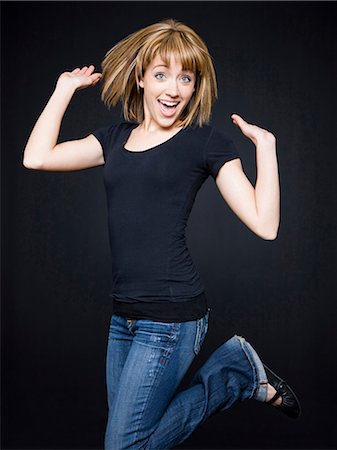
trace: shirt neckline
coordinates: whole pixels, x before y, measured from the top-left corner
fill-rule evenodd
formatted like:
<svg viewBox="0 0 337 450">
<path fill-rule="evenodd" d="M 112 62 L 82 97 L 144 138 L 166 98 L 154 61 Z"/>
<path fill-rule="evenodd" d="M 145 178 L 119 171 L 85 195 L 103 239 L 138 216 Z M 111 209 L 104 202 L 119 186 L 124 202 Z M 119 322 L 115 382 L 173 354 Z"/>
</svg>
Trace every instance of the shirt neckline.
<svg viewBox="0 0 337 450">
<path fill-rule="evenodd" d="M 128 132 L 125 138 L 121 147 L 123 151 L 124 152 L 128 154 L 142 154 L 150 152 L 156 150 L 172 140 L 182 133 L 185 129 L 185 128 L 180 129 L 179 131 L 168 139 L 159 144 L 144 150 L 136 151 L 129 150 L 125 148 L 125 145 L 129 138 L 131 133 L 139 124 L 135 123 Z"/>
</svg>

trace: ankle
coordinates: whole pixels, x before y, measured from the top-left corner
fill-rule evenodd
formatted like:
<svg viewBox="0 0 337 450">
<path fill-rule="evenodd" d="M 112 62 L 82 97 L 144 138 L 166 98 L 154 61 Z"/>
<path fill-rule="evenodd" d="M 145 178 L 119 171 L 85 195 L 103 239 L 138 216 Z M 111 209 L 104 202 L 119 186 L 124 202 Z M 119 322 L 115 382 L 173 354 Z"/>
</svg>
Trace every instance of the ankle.
<svg viewBox="0 0 337 450">
<path fill-rule="evenodd" d="M 270 400 L 275 394 L 276 392 L 275 388 L 268 383 L 267 386 L 267 395 L 266 402 Z M 280 405 L 282 402 L 282 396 L 279 396 L 274 402 L 270 403 L 275 406 Z"/>
</svg>

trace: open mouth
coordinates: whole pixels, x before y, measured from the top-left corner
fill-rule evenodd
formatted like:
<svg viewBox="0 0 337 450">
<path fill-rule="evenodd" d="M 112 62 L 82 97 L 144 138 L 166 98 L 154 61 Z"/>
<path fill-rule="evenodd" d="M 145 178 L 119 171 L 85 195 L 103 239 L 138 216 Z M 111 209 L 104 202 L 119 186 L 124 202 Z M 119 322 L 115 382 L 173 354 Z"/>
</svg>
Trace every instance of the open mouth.
<svg viewBox="0 0 337 450">
<path fill-rule="evenodd" d="M 177 107 L 180 102 L 178 101 L 170 101 L 158 100 L 159 104 L 160 104 L 160 108 L 162 112 L 165 116 L 172 116 L 176 111 Z"/>
</svg>

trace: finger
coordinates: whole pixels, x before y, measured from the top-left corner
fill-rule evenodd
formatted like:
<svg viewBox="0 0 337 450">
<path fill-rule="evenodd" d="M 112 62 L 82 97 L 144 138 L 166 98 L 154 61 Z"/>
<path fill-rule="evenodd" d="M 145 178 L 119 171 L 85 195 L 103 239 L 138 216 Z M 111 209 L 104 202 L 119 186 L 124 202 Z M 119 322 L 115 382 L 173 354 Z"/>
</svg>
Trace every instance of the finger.
<svg viewBox="0 0 337 450">
<path fill-rule="evenodd" d="M 89 75 L 94 71 L 95 67 L 94 65 L 91 65 L 87 68 L 86 73 L 88 75 Z"/>
<path fill-rule="evenodd" d="M 232 114 L 231 117 L 233 122 L 236 126 L 240 126 L 240 120 L 244 120 L 237 114 Z"/>
<path fill-rule="evenodd" d="M 72 73 L 76 73 L 80 71 L 80 68 L 75 68 L 72 72 Z"/>
<path fill-rule="evenodd" d="M 82 74 L 85 73 L 88 68 L 87 66 L 83 66 L 81 70 L 80 71 Z"/>
<path fill-rule="evenodd" d="M 239 115 L 235 113 L 231 115 L 232 120 L 238 122 L 242 121 L 245 122 L 243 118 Z"/>
<path fill-rule="evenodd" d="M 92 82 L 96 84 L 97 83 L 99 82 L 101 78 L 101 74 L 95 74 L 91 76 Z"/>
<path fill-rule="evenodd" d="M 231 117 L 239 124 L 239 126 L 244 126 L 255 127 L 256 129 L 261 128 L 256 125 L 246 121 L 240 116 L 236 114 L 233 114 Z M 235 117 L 235 119 L 233 117 L 234 115 Z"/>
</svg>

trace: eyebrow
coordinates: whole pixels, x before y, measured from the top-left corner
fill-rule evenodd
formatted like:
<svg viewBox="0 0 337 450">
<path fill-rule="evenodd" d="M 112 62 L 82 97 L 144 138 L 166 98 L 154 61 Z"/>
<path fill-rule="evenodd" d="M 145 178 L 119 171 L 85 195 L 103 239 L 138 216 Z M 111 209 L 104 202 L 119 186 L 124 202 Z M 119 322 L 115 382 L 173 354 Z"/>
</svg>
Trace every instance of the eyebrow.
<svg viewBox="0 0 337 450">
<path fill-rule="evenodd" d="M 155 66 L 154 65 L 153 70 L 159 67 L 163 67 L 168 68 L 170 67 L 165 64 L 160 64 Z M 193 71 L 189 69 L 185 70 L 182 70 L 182 72 L 189 72 L 193 73 Z"/>
</svg>

